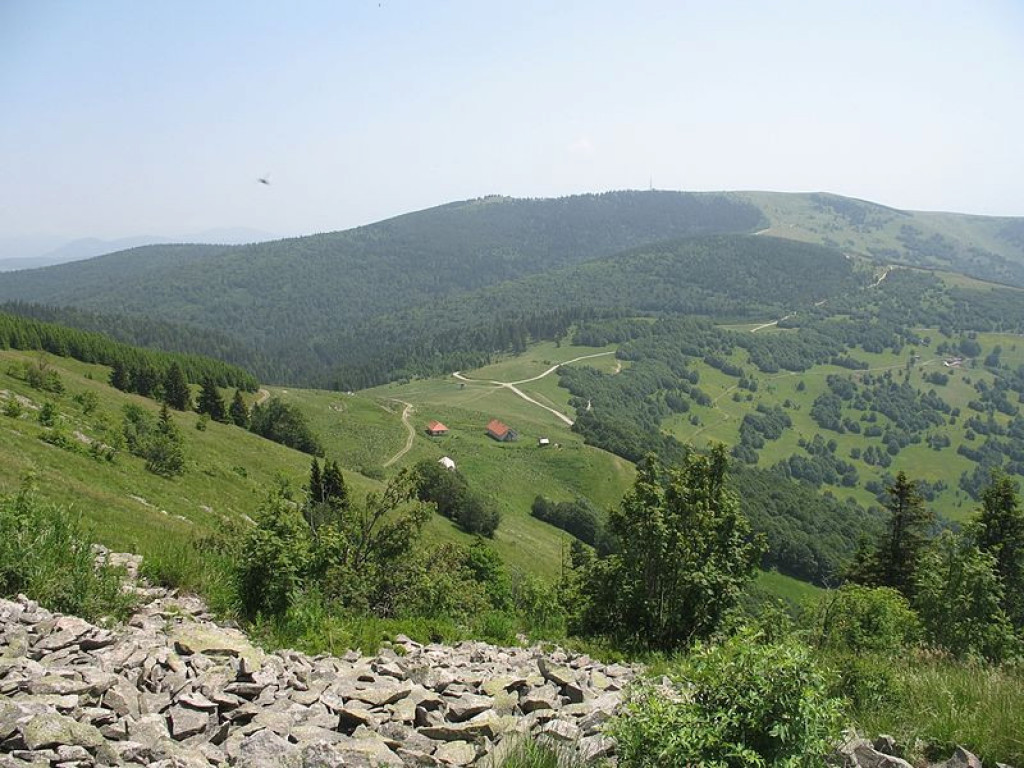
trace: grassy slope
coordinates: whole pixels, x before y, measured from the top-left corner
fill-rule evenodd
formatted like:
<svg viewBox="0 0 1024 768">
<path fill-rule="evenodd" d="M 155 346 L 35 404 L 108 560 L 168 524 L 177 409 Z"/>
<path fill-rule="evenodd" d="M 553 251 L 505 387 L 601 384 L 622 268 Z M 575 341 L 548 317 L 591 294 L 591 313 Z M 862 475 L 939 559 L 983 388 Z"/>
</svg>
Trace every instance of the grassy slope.
<svg viewBox="0 0 1024 768">
<path fill-rule="evenodd" d="M 694 366 L 700 371 L 700 387 L 716 402 L 710 407 L 694 405 L 689 414 L 674 416 L 666 422 L 665 429 L 682 441 L 700 446 L 712 441 L 720 441 L 730 445 L 738 442 L 742 416 L 759 404 L 782 405 L 788 398 L 794 406 L 786 409 L 794 424 L 776 441 L 768 441 L 760 454 L 759 466 L 767 467 L 794 454 L 803 454 L 798 442 L 820 433 L 826 439 L 835 439 L 838 445 L 837 455 L 849 460 L 850 448 L 882 444 L 876 439 L 850 433 L 840 434 L 822 429 L 810 418 L 811 405 L 817 396 L 827 390 L 826 377 L 830 374 L 849 376 L 857 374 L 837 366 L 821 365 L 801 374 L 785 372 L 758 376 L 759 388 L 750 401 L 746 400 L 747 392 L 736 387 L 738 380 L 695 360 Z M 951 436 L 952 446 L 937 452 L 923 443 L 906 447 L 894 459 L 888 470 L 872 467 L 859 460 L 854 460 L 863 483 L 886 472 L 906 471 L 910 477 L 933 482 L 942 480 L 949 486 L 930 505 L 935 511 L 954 519 L 965 519 L 976 506 L 956 485 L 961 472 L 973 470 L 974 463 L 956 453 L 957 447 L 965 441 L 963 422 L 972 412 L 966 404 L 979 396 L 968 381 L 992 381 L 994 377 L 981 367 L 958 370 L 945 368 L 935 349 L 945 339 L 936 330 L 920 332 L 931 337 L 931 345 L 914 350 L 922 356 L 911 368 L 911 384 L 926 391 L 932 387 L 951 406 L 962 411 L 956 424 L 942 429 Z M 977 334 L 983 357 L 998 344 L 1004 349 L 1000 360 L 1014 368 L 1024 362 L 1024 337 L 1008 334 Z M 850 353 L 856 358 L 868 362 L 873 373 L 883 373 L 887 370 L 902 374 L 906 366 L 910 350 L 899 356 L 889 353 L 871 354 L 859 349 Z M 874 503 L 873 495 L 862 488 L 830 487 L 840 499 L 851 495 L 864 505 Z M 951 376 L 948 385 L 938 387 L 923 381 L 923 376 L 937 369 Z M 738 349 L 730 359 L 748 370 L 755 370 L 744 351 Z M 785 333 L 790 331 L 767 328 L 757 333 Z M 1005 425 L 1010 418 L 996 413 L 996 419 Z M 699 426 L 689 422 L 694 413 L 700 418 Z M 878 424 L 884 427 L 888 420 L 879 413 Z M 859 417 L 859 413 L 846 408 L 844 414 Z M 737 391 L 743 398 L 739 403 L 732 399 Z M 806 386 L 803 392 L 796 390 L 800 381 Z"/>
<path fill-rule="evenodd" d="M 1019 269 L 1024 262 L 1024 249 L 998 234 L 1007 224 L 1018 220 L 1001 217 L 974 216 L 952 213 L 897 211 L 874 204 L 835 196 L 823 196 L 837 201 L 841 205 L 852 205 L 860 208 L 854 220 L 834 209 L 816 203 L 816 195 L 767 192 L 736 192 L 735 197 L 756 204 L 764 213 L 771 224 L 761 233 L 802 241 L 831 245 L 849 252 L 876 256 L 878 260 L 894 260 L 940 268 L 954 268 L 995 279 L 999 271 L 1006 272 L 1005 265 L 998 264 L 1002 259 L 1015 264 L 1018 279 L 1024 273 Z M 913 228 L 923 242 L 935 236 L 942 238 L 943 244 L 939 249 L 926 248 L 927 254 L 911 254 L 900 238 L 903 226 Z M 971 261 L 970 248 L 980 249 L 988 254 L 976 254 L 978 261 Z"/>
<path fill-rule="evenodd" d="M 529 515 L 530 504 L 538 493 L 560 501 L 581 494 L 603 509 L 616 503 L 632 482 L 634 470 L 630 462 L 587 445 L 555 416 L 525 401 L 505 389 L 446 377 L 385 386 L 349 395 L 335 392 L 275 388 L 270 391 L 302 409 L 322 438 L 329 456 L 337 456 L 342 465 L 377 471 L 406 444 L 407 431 L 400 418 L 406 402 L 413 406 L 409 421 L 416 431 L 411 450 L 384 470 L 388 475 L 422 460 L 450 456 L 474 487 L 495 498 L 504 515 L 493 545 L 513 566 L 550 577 L 559 573 L 563 546 L 567 546 L 570 538 Z M 565 360 L 603 350 L 541 343 L 527 352 L 465 375 L 475 379 L 517 380 L 532 377 Z M 558 388 L 555 374 L 518 387 L 526 393 L 572 416 L 566 391 Z M 520 432 L 519 441 L 501 445 L 485 435 L 486 423 L 497 417 Z M 465 538 L 449 522 L 435 517 L 427 534 L 434 539 Z M 433 418 L 441 421 L 452 430 L 447 437 L 430 438 L 423 429 Z M 614 357 L 596 358 L 597 364 L 615 370 Z M 537 446 L 538 437 L 548 437 L 553 445 L 543 449 Z"/>
<path fill-rule="evenodd" d="M 48 499 L 74 505 L 94 525 L 99 542 L 145 554 L 169 540 L 183 540 L 196 531 L 215 525 L 220 517 L 252 514 L 279 475 L 296 487 L 305 481 L 310 457 L 230 426 L 210 422 L 205 431 L 195 430 L 198 414 L 171 412 L 186 441 L 187 473 L 181 478 L 167 480 L 144 470 L 143 461 L 121 450 L 113 463 L 49 445 L 38 438 L 44 431 L 30 407 L 17 419 L 0 414 L 0 488 L 8 492 L 16 489 L 27 472 L 34 472 L 40 493 Z M 158 407 L 153 401 L 119 392 L 106 384 L 109 368 L 47 355 L 51 367 L 59 372 L 67 392 L 55 401 L 70 431 L 77 430 L 101 441 L 120 429 L 123 405 L 133 401 L 156 413 Z M 0 352 L 0 389 L 27 398 L 39 406 L 48 396 L 9 374 L 12 365 L 38 360 L 38 355 L 6 351 Z M 75 393 L 91 391 L 98 395 L 98 409 L 87 416 L 73 400 Z M 354 474 L 351 479 L 357 491 L 364 491 L 378 484 Z"/>
<path fill-rule="evenodd" d="M 557 576 L 568 535 L 529 516 L 529 505 L 538 492 L 560 501 L 581 494 L 603 509 L 616 504 L 633 480 L 634 466 L 616 456 L 586 445 L 557 418 L 503 389 L 446 378 L 385 387 L 353 394 L 275 387 L 271 393 L 302 408 L 322 438 L 330 458 L 337 458 L 357 495 L 381 486 L 357 471 L 389 475 L 420 460 L 451 455 L 472 484 L 497 498 L 504 517 L 493 545 L 512 566 L 550 578 Z M 210 422 L 205 431 L 196 431 L 197 414 L 171 412 L 185 439 L 188 472 L 170 481 L 145 471 L 142 460 L 121 451 L 112 463 L 43 443 L 35 411 L 27 407 L 19 419 L 0 414 L 0 491 L 14 491 L 31 471 L 44 498 L 75 506 L 95 529 L 97 540 L 112 547 L 145 553 L 157 551 L 169 542 L 183 541 L 216 525 L 220 516 L 252 515 L 268 489 L 284 478 L 296 489 L 306 480 L 310 457 L 230 426 Z M 47 361 L 59 373 L 67 391 L 55 400 L 68 428 L 98 439 L 120 429 L 123 404 L 134 401 L 156 412 L 154 402 L 107 386 L 108 368 L 47 355 Z M 466 375 L 499 380 L 529 378 L 560 362 L 603 350 L 541 343 L 524 353 Z M 48 397 L 9 373 L 13 367 L 39 359 L 35 354 L 0 351 L 0 389 L 42 404 Z M 565 393 L 554 374 L 519 387 L 526 393 L 571 414 Z M 777 574 L 765 574 L 760 584 L 774 594 L 795 598 L 805 594 L 809 586 Z M 487 420 L 496 417 L 520 430 L 519 442 L 500 445 L 483 434 Z M 445 519 L 434 517 L 425 535 L 428 541 L 469 540 Z M 407 433 L 401 419 L 403 401 L 414 405 L 410 421 L 416 432 L 410 452 L 383 471 L 383 464 L 405 445 Z M 87 390 L 97 394 L 99 407 L 85 416 L 72 396 Z M 426 437 L 422 427 L 436 417 L 453 429 L 445 438 Z M 581 362 L 614 373 L 619 362 L 609 355 Z M 540 435 L 556 444 L 544 449 L 536 445 Z"/>
</svg>

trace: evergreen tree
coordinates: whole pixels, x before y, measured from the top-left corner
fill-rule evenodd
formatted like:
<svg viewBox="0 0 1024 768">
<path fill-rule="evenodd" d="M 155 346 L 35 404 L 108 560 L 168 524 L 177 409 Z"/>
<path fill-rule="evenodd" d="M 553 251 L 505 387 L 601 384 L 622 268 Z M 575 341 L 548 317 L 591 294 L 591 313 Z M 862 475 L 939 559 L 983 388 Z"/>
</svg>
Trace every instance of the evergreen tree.
<svg viewBox="0 0 1024 768">
<path fill-rule="evenodd" d="M 240 427 L 248 429 L 249 423 L 249 411 L 245 403 L 240 390 L 236 389 L 231 403 L 229 407 L 229 415 L 232 423 Z"/>
<path fill-rule="evenodd" d="M 321 469 L 317 459 L 314 457 L 311 464 L 310 476 L 308 490 L 308 499 L 311 504 L 321 503 L 325 500 L 324 495 L 324 489 Z"/>
<path fill-rule="evenodd" d="M 1020 507 L 1016 485 L 1010 478 L 1002 474 L 996 474 L 982 495 L 982 506 L 972 528 L 978 547 L 995 558 L 995 570 L 1002 582 L 1004 590 L 1003 607 L 1016 628 L 1024 627 L 1024 514 Z"/>
<path fill-rule="evenodd" d="M 109 381 L 110 385 L 121 391 L 128 391 L 131 385 L 130 376 L 127 368 L 123 360 L 117 359 L 113 364 Z"/>
<path fill-rule="evenodd" d="M 130 371 L 130 390 L 145 397 L 151 397 L 155 395 L 160 384 L 160 376 L 156 369 L 147 363 L 143 363 Z"/>
<path fill-rule="evenodd" d="M 914 577 L 921 553 L 927 543 L 927 530 L 932 522 L 932 515 L 926 508 L 914 482 L 909 480 L 904 471 L 899 471 L 893 485 L 887 488 L 889 499 L 886 505 L 892 515 L 878 554 L 878 580 L 880 585 L 895 588 L 907 597 L 912 598 L 914 587 Z"/>
<path fill-rule="evenodd" d="M 145 442 L 142 452 L 146 460 L 146 468 L 153 473 L 166 477 L 171 477 L 183 474 L 185 470 L 185 464 L 183 438 L 172 420 L 166 402 L 161 409 L 159 421 L 155 432 Z"/>
<path fill-rule="evenodd" d="M 166 369 L 163 379 L 163 398 L 165 403 L 176 410 L 183 411 L 188 410 L 191 406 L 191 393 L 183 370 L 178 363 L 174 362 Z"/>
<path fill-rule="evenodd" d="M 215 421 L 224 423 L 228 421 L 227 410 L 218 390 L 215 382 L 212 377 L 204 377 L 202 384 L 202 388 L 198 399 L 197 410 L 201 413 L 206 413 Z"/>
<path fill-rule="evenodd" d="M 337 461 L 325 462 L 323 474 L 323 500 L 333 508 L 344 511 L 349 505 L 348 490 Z"/>
</svg>

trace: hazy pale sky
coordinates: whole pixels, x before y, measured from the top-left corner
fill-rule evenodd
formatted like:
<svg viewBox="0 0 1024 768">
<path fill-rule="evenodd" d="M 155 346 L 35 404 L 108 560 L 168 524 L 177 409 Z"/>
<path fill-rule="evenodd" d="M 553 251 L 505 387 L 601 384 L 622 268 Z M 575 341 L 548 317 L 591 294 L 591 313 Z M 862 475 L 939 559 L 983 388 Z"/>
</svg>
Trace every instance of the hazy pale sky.
<svg viewBox="0 0 1024 768">
<path fill-rule="evenodd" d="M 286 235 L 341 229 L 436 204 L 493 193 L 538 197 L 630 188 L 721 190 L 831 191 L 904 208 L 1024 216 L 1024 3 L 1019 0 L 914 1 L 570 2 L 428 2 L 341 0 L 334 2 L 184 2 L 0 0 L 0 236 L 34 233 L 105 237 L 150 233 L 173 235 L 216 227 L 247 226 Z M 255 181 L 269 172 L 270 187 Z"/>
</svg>

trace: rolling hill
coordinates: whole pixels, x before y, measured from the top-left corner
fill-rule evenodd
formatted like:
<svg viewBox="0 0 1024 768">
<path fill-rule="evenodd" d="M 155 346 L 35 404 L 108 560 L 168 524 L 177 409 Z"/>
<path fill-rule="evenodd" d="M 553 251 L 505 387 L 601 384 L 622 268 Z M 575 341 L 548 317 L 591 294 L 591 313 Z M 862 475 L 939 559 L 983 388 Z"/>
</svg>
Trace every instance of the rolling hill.
<svg viewBox="0 0 1024 768">
<path fill-rule="evenodd" d="M 744 247 L 779 270 L 791 269 L 790 283 L 822 298 L 847 289 L 830 280 L 839 252 L 871 264 L 903 264 L 952 270 L 985 279 L 1024 285 L 1024 226 L 1022 220 L 908 212 L 833 195 L 761 193 L 708 194 L 650 191 L 525 200 L 496 197 L 453 203 L 345 231 L 243 246 L 203 245 L 154 245 L 46 269 L 0 275 L 0 300 L 75 307 L 79 312 L 50 317 L 61 322 L 119 333 L 123 340 L 172 346 L 174 337 L 190 339 L 193 349 L 252 367 L 263 379 L 284 383 L 348 388 L 367 386 L 399 377 L 483 364 L 495 352 L 522 348 L 523 338 L 551 338 L 592 312 L 687 311 L 735 320 L 773 307 L 788 310 L 786 292 L 753 290 L 768 274 L 752 272 L 740 283 L 725 280 L 713 257 L 688 259 L 680 238 L 702 238 L 727 259 L 743 248 L 728 238 L 757 231 L 764 244 Z M 806 258 L 816 256 L 827 269 L 807 269 Z M 152 334 L 154 324 L 179 329 L 177 333 Z M 665 253 L 675 250 L 676 258 L 668 265 Z"/>
</svg>

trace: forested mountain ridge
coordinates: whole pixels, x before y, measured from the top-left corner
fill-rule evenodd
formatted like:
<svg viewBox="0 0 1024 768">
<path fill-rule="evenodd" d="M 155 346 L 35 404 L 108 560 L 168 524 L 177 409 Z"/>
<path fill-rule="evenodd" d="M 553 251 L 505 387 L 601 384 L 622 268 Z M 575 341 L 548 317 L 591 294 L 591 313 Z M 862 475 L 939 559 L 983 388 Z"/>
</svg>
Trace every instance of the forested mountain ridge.
<svg viewBox="0 0 1024 768">
<path fill-rule="evenodd" d="M 0 275 L 0 300 L 76 308 L 59 316 L 36 307 L 24 311 L 78 327 L 109 332 L 126 342 L 218 356 L 250 368 L 266 381 L 354 389 L 393 379 L 485 364 L 495 352 L 521 349 L 528 339 L 552 338 L 580 320 L 599 315 L 649 313 L 702 314 L 719 320 L 780 317 L 813 295 L 816 302 L 848 292 L 874 267 L 898 264 L 950 269 L 986 279 L 1024 285 L 1024 219 L 914 213 L 829 194 L 701 193 L 650 191 L 522 200 L 494 196 L 440 206 L 350 230 L 243 246 L 195 245 L 148 246 L 52 268 Z M 853 255 L 865 272 L 840 275 L 841 254 Z M 187 349 L 167 339 L 174 328 L 192 328 Z M 756 252 L 744 266 L 737 261 L 747 250 Z"/>
<path fill-rule="evenodd" d="M 352 323 L 452 294 L 610 254 L 642 244 L 697 234 L 754 231 L 766 222 L 753 205 L 715 195 L 619 192 L 548 200 L 521 200 L 494 197 L 445 205 L 345 231 L 243 246 L 150 246 L 56 267 L 0 276 L 0 299 L 56 305 L 69 304 L 96 312 L 131 314 L 214 329 L 283 354 L 292 353 L 312 336 Z"/>
<path fill-rule="evenodd" d="M 331 385 L 337 388 L 363 388 L 394 378 L 435 374 L 486 364 L 492 352 L 524 349 L 529 339 L 558 338 L 572 325 L 588 318 L 639 314 L 660 315 L 689 314 L 732 320 L 758 319 L 781 316 L 833 297 L 849 294 L 869 284 L 873 277 L 834 249 L 771 237 L 747 235 L 715 235 L 663 242 L 461 294 L 341 329 L 317 341 L 326 362 L 333 360 Z"/>
</svg>

